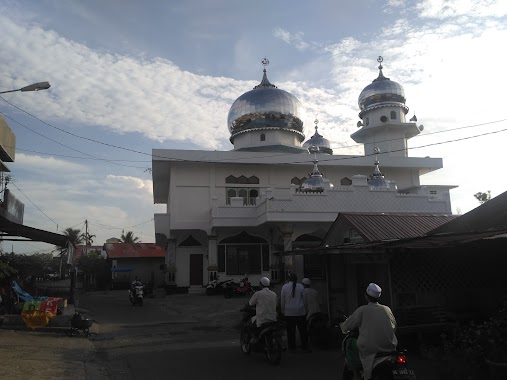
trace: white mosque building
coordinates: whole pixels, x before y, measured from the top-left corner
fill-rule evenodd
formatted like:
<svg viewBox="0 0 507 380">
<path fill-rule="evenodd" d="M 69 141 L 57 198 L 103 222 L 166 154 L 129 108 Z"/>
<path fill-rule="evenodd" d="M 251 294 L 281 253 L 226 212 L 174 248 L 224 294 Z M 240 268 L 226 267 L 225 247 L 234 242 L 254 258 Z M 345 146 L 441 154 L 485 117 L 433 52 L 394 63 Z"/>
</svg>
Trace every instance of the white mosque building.
<svg viewBox="0 0 507 380">
<path fill-rule="evenodd" d="M 418 126 L 416 118 L 406 119 L 408 111 L 403 86 L 384 76 L 381 56 L 378 77 L 359 94 L 359 129 L 350 136 L 356 142 L 364 145 L 364 156 L 334 155 L 328 140 L 319 134 L 316 120 L 314 136 L 305 141 L 300 113 L 302 105 L 295 96 L 275 86 L 268 80 L 266 67 L 260 84 L 243 94 L 232 104 L 228 116 L 228 128 L 233 149 L 229 151 L 154 149 L 152 165 L 154 204 L 166 204 L 166 212 L 154 216 L 157 242 L 166 246 L 165 272 L 168 284 L 199 292 L 209 280 L 217 276 L 222 280 L 230 278 L 238 280 L 247 274 L 254 285 L 263 276 L 269 276 L 274 282 L 282 281 L 287 272 L 293 270 L 306 275 L 316 263 L 311 257 L 279 257 L 275 252 L 318 245 L 339 213 L 362 212 L 452 215 L 449 190 L 455 186 L 436 185 L 422 186 L 419 179 L 423 174 L 443 168 L 442 158 L 409 157 L 407 141 L 421 132 L 423 126 Z M 355 237 L 352 232 L 348 239 L 352 243 Z M 382 174 L 379 164 L 389 175 Z"/>
</svg>

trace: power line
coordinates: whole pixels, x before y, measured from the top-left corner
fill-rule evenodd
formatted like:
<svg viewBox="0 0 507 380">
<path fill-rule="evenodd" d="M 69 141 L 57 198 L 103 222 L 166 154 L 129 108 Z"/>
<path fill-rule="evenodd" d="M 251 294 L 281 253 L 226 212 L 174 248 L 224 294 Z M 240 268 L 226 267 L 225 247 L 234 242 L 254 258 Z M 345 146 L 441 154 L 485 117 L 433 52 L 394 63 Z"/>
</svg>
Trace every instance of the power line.
<svg viewBox="0 0 507 380">
<path fill-rule="evenodd" d="M 14 182 L 11 182 L 12 185 L 16 187 L 16 189 L 22 193 L 38 210 L 50 220 L 57 226 L 58 226 L 58 223 L 57 223 L 51 218 L 35 204 Z"/>
</svg>

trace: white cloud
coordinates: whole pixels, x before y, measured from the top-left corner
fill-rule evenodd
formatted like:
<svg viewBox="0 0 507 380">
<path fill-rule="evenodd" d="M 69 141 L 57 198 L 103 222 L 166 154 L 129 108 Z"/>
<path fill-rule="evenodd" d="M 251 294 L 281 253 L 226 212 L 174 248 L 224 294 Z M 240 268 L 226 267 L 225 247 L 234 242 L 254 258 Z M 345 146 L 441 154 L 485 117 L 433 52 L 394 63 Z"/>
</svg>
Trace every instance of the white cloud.
<svg viewBox="0 0 507 380">
<path fill-rule="evenodd" d="M 420 16 L 424 18 L 446 19 L 455 17 L 464 16 L 468 18 L 495 17 L 502 17 L 507 15 L 507 2 L 495 0 L 422 0 L 415 6 L 420 12 Z"/>
<path fill-rule="evenodd" d="M 279 27 L 274 30 L 273 34 L 275 37 L 280 39 L 286 43 L 293 46 L 297 49 L 302 51 L 312 46 L 304 40 L 304 33 L 301 32 L 291 33 Z"/>
</svg>

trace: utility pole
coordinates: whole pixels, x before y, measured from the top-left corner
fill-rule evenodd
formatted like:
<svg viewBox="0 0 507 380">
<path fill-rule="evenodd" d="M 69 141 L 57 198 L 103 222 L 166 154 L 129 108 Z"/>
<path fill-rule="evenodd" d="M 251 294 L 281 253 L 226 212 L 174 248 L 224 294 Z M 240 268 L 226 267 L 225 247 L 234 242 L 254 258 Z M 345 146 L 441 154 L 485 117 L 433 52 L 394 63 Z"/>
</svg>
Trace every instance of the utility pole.
<svg viewBox="0 0 507 380">
<path fill-rule="evenodd" d="M 85 244 L 86 246 L 90 245 L 87 243 L 89 242 L 88 237 L 89 236 L 88 233 L 88 222 L 86 218 L 85 223 Z"/>
</svg>

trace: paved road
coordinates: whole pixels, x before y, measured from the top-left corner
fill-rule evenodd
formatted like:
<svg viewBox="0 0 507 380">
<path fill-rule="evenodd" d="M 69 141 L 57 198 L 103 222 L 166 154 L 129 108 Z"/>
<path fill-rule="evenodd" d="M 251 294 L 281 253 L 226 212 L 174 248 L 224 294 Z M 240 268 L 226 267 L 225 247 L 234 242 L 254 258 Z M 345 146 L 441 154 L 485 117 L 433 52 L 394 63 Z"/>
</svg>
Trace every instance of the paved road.
<svg viewBox="0 0 507 380">
<path fill-rule="evenodd" d="M 92 328 L 93 335 L 88 339 L 81 337 L 70 338 L 62 335 L 25 332 L 0 331 L 0 358 L 9 360 L 8 377 L 0 367 L 0 378 L 14 380 L 27 378 L 27 372 L 35 374 L 37 379 L 126 379 L 165 379 L 169 378 L 206 380 L 275 378 L 279 379 L 308 378 L 339 379 L 342 362 L 340 349 L 316 350 L 311 354 L 285 352 L 280 366 L 276 367 L 270 365 L 261 354 L 244 355 L 239 349 L 238 326 L 241 316 L 239 310 L 247 300 L 239 298 L 225 299 L 221 296 L 189 295 L 173 295 L 157 298 L 147 298 L 143 307 L 129 305 L 127 290 L 107 292 L 96 292 L 79 296 L 79 310 L 96 321 Z M 418 379 L 437 379 L 433 368 L 426 362 L 413 357 L 412 366 L 417 371 Z"/>
</svg>

